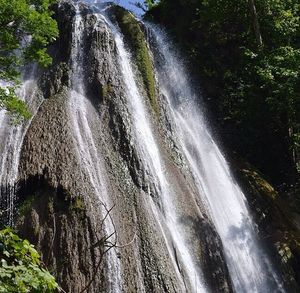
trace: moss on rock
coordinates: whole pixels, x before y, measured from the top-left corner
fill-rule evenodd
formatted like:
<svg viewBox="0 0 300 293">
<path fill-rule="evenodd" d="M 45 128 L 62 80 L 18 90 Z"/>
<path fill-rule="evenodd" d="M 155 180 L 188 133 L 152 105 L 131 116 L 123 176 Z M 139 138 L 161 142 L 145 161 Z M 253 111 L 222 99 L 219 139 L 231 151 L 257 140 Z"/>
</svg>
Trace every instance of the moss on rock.
<svg viewBox="0 0 300 293">
<path fill-rule="evenodd" d="M 84 199 L 82 197 L 78 196 L 74 198 L 73 198 L 70 205 L 71 210 L 75 212 L 84 212 L 86 210 L 86 206 L 84 202 Z"/>
<path fill-rule="evenodd" d="M 152 61 L 147 47 L 146 38 L 138 22 L 132 14 L 126 10 L 118 6 L 114 6 L 114 12 L 116 19 L 128 45 L 132 51 L 136 64 L 141 75 L 142 80 L 147 92 L 148 97 L 150 101 L 151 105 L 156 112 L 158 112 L 158 106 L 157 104 L 154 71 Z"/>
<path fill-rule="evenodd" d="M 300 234 L 299 229 L 295 226 L 290 208 L 282 196 L 263 176 L 259 171 L 249 164 L 239 159 L 235 158 L 233 161 L 234 172 L 240 183 L 245 194 L 254 219 L 258 226 L 258 233 L 263 240 L 264 244 L 274 263 L 280 268 L 285 285 L 290 292 L 299 292 L 300 276 L 299 270 L 300 266 Z"/>
<path fill-rule="evenodd" d="M 275 200 L 278 195 L 277 193 L 271 185 L 264 179 L 261 176 L 258 172 L 252 169 L 251 170 L 247 169 L 242 169 L 242 172 L 245 177 L 252 186 L 252 187 L 257 189 L 259 193 L 264 195 L 274 200 Z"/>
<path fill-rule="evenodd" d="M 19 205 L 18 209 L 18 213 L 20 217 L 24 216 L 30 211 L 35 200 L 35 196 L 34 195 L 30 195 L 32 196 L 29 196 Z"/>
<path fill-rule="evenodd" d="M 106 99 L 110 93 L 111 94 L 113 91 L 113 85 L 109 83 L 106 84 L 102 86 L 102 91 L 101 93 L 103 98 Z"/>
</svg>

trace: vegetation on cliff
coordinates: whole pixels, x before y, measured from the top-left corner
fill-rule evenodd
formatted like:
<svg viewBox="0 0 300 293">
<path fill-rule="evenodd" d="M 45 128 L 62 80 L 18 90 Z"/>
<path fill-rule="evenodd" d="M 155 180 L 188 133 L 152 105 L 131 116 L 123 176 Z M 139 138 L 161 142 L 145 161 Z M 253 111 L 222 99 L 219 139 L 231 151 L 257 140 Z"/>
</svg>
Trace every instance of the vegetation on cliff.
<svg viewBox="0 0 300 293">
<path fill-rule="evenodd" d="M 132 14 L 121 7 L 115 6 L 115 14 L 119 25 L 123 33 L 128 41 L 128 44 L 134 55 L 137 65 L 139 72 L 140 70 L 141 77 L 147 91 L 147 94 L 153 108 L 157 113 L 158 109 L 155 88 L 155 84 L 154 71 L 151 59 L 148 50 L 145 36 L 138 22 Z"/>
<path fill-rule="evenodd" d="M 0 231 L 0 256 L 1 260 L 0 267 L 0 292 L 21 292 L 19 293 L 28 292 L 55 292 L 58 286 L 53 276 L 46 270 L 42 267 L 39 254 L 35 249 L 33 245 L 30 244 L 28 240 L 23 240 L 16 235 L 9 227 Z"/>
<path fill-rule="evenodd" d="M 282 198 L 276 190 L 265 180 L 261 174 L 250 165 L 241 161 L 235 161 L 235 175 L 247 195 L 248 203 L 252 211 L 252 215 L 259 228 L 258 233 L 264 240 L 271 254 L 273 259 L 281 270 L 289 292 L 298 292 L 300 281 L 299 259 L 300 251 L 300 232 L 298 227 L 296 214 L 300 212 L 295 199 L 295 194 L 288 200 Z"/>
<path fill-rule="evenodd" d="M 223 139 L 230 143 L 229 148 L 234 149 L 263 172 L 276 184 L 288 181 L 293 182 L 297 176 L 299 169 L 300 115 L 300 5 L 298 0 L 258 0 L 254 1 L 210 0 L 201 1 L 189 0 L 162 0 L 158 1 L 146 1 L 151 10 L 145 15 L 164 25 L 172 32 L 180 46 L 189 57 L 195 74 L 201 78 L 202 86 L 214 114 L 223 131 Z"/>
<path fill-rule="evenodd" d="M 4 108 L 14 114 L 18 117 L 29 118 L 30 114 L 24 102 L 19 100 L 15 93 L 16 88 L 19 84 L 20 72 L 21 67 L 25 65 L 27 61 L 35 61 L 44 67 L 51 63 L 51 57 L 46 53 L 46 46 L 58 36 L 58 31 L 56 22 L 51 17 L 52 13 L 48 7 L 57 0 L 0 0 L 0 94 L 0 108 Z"/>
</svg>

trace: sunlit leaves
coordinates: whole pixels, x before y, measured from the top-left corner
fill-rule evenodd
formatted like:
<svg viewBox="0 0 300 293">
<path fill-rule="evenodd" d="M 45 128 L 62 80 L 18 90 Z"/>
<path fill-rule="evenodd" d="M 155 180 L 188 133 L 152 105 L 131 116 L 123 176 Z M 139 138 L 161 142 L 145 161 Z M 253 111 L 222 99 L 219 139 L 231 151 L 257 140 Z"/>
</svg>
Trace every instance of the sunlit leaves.
<svg viewBox="0 0 300 293">
<path fill-rule="evenodd" d="M 54 0 L 0 0 L 0 80 L 13 83 L 15 87 L 18 79 L 21 67 L 28 61 L 35 61 L 44 67 L 49 65 L 52 61 L 51 57 L 47 54 L 46 47 L 50 42 L 54 41 L 58 34 L 57 24 L 51 17 L 52 12 L 49 9 L 49 5 L 55 2 Z M 23 102 L 18 102 L 14 91 L 14 87 L 9 89 L 9 93 L 2 87 L 0 93 L 0 107 L 5 108 L 12 113 L 25 118 L 29 118 L 28 111 Z"/>
<path fill-rule="evenodd" d="M 13 293 L 18 292 L 22 293 L 29 292 L 54 292 L 58 287 L 58 286 L 53 276 L 41 266 L 40 257 L 34 246 L 30 244 L 28 240 L 22 240 L 9 228 L 0 231 L 0 292 Z"/>
</svg>

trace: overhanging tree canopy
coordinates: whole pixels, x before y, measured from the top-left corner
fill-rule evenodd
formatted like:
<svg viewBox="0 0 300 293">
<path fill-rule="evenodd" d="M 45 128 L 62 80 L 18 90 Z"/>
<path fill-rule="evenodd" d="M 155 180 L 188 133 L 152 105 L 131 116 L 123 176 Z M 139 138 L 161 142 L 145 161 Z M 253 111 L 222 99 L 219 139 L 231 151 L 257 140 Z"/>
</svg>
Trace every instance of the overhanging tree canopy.
<svg viewBox="0 0 300 293">
<path fill-rule="evenodd" d="M 56 22 L 51 17 L 52 13 L 48 7 L 57 0 L 0 0 L 0 93 L 0 107 L 8 110 L 27 119 L 30 115 L 24 103 L 18 100 L 15 94 L 15 86 L 19 83 L 20 69 L 27 61 L 37 61 L 40 65 L 45 66 L 49 65 L 52 61 L 50 56 L 46 53 L 46 46 L 58 36 L 58 31 Z"/>
</svg>

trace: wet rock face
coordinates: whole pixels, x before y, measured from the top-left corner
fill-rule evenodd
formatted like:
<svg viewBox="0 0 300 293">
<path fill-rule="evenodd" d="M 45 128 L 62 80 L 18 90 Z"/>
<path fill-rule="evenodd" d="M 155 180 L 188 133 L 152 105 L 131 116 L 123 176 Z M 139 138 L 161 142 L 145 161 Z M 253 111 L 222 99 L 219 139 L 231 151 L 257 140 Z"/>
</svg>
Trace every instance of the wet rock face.
<svg viewBox="0 0 300 293">
<path fill-rule="evenodd" d="M 53 57 L 55 62 L 53 63 L 62 62 L 68 62 L 69 60 L 72 48 L 72 38 L 73 24 L 73 20 L 76 14 L 76 10 L 72 0 L 64 0 L 57 4 L 53 4 L 54 18 L 57 22 L 59 31 L 59 38 L 50 46 L 49 50 Z"/>
<path fill-rule="evenodd" d="M 112 6 L 110 9 L 110 13 L 114 16 L 114 20 L 117 22 L 120 29 L 125 36 L 126 42 L 132 53 L 134 57 L 135 63 L 138 69 L 138 74 L 141 81 L 144 85 L 145 89 L 151 105 L 154 111 L 157 112 L 159 111 L 157 102 L 155 83 L 154 70 L 152 62 L 147 45 L 146 37 L 143 31 L 143 25 L 137 21 L 131 13 L 122 8 L 118 6 Z"/>
<path fill-rule="evenodd" d="M 26 186 L 22 186 L 21 193 L 24 197 L 26 193 L 26 198 L 19 207 L 20 212 L 17 226 L 21 234 L 35 244 L 37 248 L 41 253 L 43 261 L 49 270 L 55 274 L 58 284 L 67 292 L 81 292 L 92 278 L 94 280 L 89 287 L 89 292 L 100 292 L 98 288 L 104 288 L 103 270 L 99 270 L 95 275 L 95 270 L 100 260 L 103 253 L 103 247 L 92 247 L 104 235 L 101 235 L 101 230 L 94 219 L 89 216 L 91 209 L 86 207 L 83 199 L 79 197 L 71 199 L 67 193 L 61 186 L 54 188 L 45 180 L 40 178 L 28 178 L 26 182 Z"/>
<path fill-rule="evenodd" d="M 299 286 L 300 282 L 300 233 L 299 228 L 294 220 L 294 216 L 286 202 L 280 196 L 276 190 L 251 166 L 240 161 L 235 165 L 237 178 L 239 178 L 246 195 L 256 223 L 257 223 L 257 232 L 265 246 L 269 254 L 271 259 L 282 274 L 286 289 L 290 292 L 297 292 L 300 290 Z"/>
<path fill-rule="evenodd" d="M 64 1 L 55 7 L 55 17 L 58 21 L 61 36 L 49 49 L 53 57 L 53 65 L 40 76 L 40 87 L 45 99 L 29 128 L 23 143 L 19 169 L 19 189 L 18 193 L 20 212 L 17 224 L 22 235 L 37 245 L 44 261 L 57 278 L 59 283 L 66 292 L 80 292 L 93 279 L 87 292 L 108 292 L 112 281 L 109 269 L 112 259 L 105 256 L 99 269 L 95 272 L 101 253 L 101 247 L 97 249 L 92 245 L 107 233 L 99 226 L 103 218 L 100 204 L 106 201 L 105 194 L 96 194 L 91 174 L 84 164 L 84 152 L 78 148 L 78 142 L 75 138 L 71 116 L 80 114 L 74 109 L 75 115 L 69 107 L 71 99 L 72 81 L 74 57 L 72 51 L 75 45 L 73 38 L 76 9 L 70 1 Z M 117 257 L 121 265 L 122 292 L 190 292 L 187 277 L 180 275 L 180 256 L 164 224 L 159 223 L 150 202 L 157 204 L 159 213 L 164 213 L 161 201 L 161 195 L 147 171 L 137 149 L 124 81 L 120 71 L 119 57 L 113 35 L 104 20 L 95 15 L 87 6 L 81 5 L 80 8 L 84 30 L 80 46 L 81 50 L 80 58 L 85 96 L 88 105 L 86 115 L 93 141 L 89 140 L 89 146 L 93 144 L 104 168 L 105 183 L 109 199 L 108 207 L 114 206 L 111 214 L 118 237 Z M 154 76 L 152 71 L 152 77 L 139 77 L 141 92 L 145 94 L 145 98 L 162 154 L 168 172 L 168 177 L 178 200 L 180 224 L 188 230 L 189 245 L 198 266 L 204 269 L 204 282 L 214 292 L 231 292 L 231 283 L 223 253 L 222 245 L 210 218 L 201 207 L 201 203 L 195 199 L 193 186 L 184 186 L 186 181 L 192 181 L 191 174 L 187 174 L 181 169 L 175 141 L 170 142 L 169 131 L 160 131 L 162 121 L 168 121 L 153 114 Z M 137 71 L 142 75 L 153 66 L 146 42 L 145 40 L 135 54 L 137 59 L 141 50 L 147 54 L 146 60 L 136 60 Z M 121 9 L 116 16 L 110 15 L 114 20 L 123 19 L 122 12 L 127 18 L 129 13 Z M 139 25 L 133 17 L 126 19 L 126 27 Z M 159 100 L 164 96 L 156 95 L 155 107 L 160 107 L 164 104 Z M 131 32 L 128 43 L 135 43 Z M 145 37 L 140 28 L 138 38 Z M 163 114 L 166 109 L 160 109 L 157 113 Z"/>
<path fill-rule="evenodd" d="M 54 43 L 50 45 L 48 50 L 53 59 L 53 63 L 47 71 L 43 73 L 40 79 L 40 86 L 43 91 L 45 99 L 57 94 L 63 86 L 69 86 L 69 65 L 70 57 L 72 49 L 72 41 L 73 21 L 76 14 L 76 10 L 72 0 L 66 0 L 64 1 L 53 5 L 54 17 L 57 22 L 58 27 L 59 31 L 59 37 Z"/>
<path fill-rule="evenodd" d="M 41 253 L 43 260 L 49 269 L 53 271 L 61 287 L 67 292 L 80 292 L 93 279 L 87 292 L 105 292 L 105 280 L 103 276 L 104 263 L 95 275 L 96 268 L 101 257 L 103 247 L 93 247 L 93 244 L 103 237 L 104 233 L 99 225 L 101 218 L 98 198 L 94 194 L 88 176 L 81 167 L 81 161 L 77 158 L 68 106 L 71 66 L 71 60 L 73 25 L 75 13 L 75 7 L 70 1 L 66 1 L 55 7 L 56 17 L 60 31 L 60 37 L 49 49 L 53 59 L 53 65 L 40 77 L 40 87 L 46 99 L 42 104 L 26 134 L 22 148 L 19 170 L 19 187 L 18 193 L 20 212 L 17 222 L 17 227 L 22 235 L 32 241 Z"/>
<path fill-rule="evenodd" d="M 42 254 L 42 259 L 54 273 L 60 285 L 67 292 L 80 292 L 93 276 L 96 264 L 101 255 L 98 249 L 92 249 L 92 244 L 102 237 L 102 231 L 96 226 L 101 220 L 98 205 L 98 201 L 92 193 L 92 189 L 88 181 L 88 176 L 80 169 L 80 162 L 76 157 L 76 152 L 73 143 L 66 106 L 67 94 L 66 89 L 60 89 L 60 93 L 44 101 L 33 121 L 24 140 L 19 169 L 19 187 L 18 196 L 20 203 L 20 210 L 29 201 L 32 205 L 20 214 L 17 226 L 22 235 L 31 240 Z M 104 288 L 100 270 L 90 288 L 90 292 L 99 292 L 97 288 Z M 82 202 L 82 207 L 78 206 L 79 198 Z"/>
<path fill-rule="evenodd" d="M 202 269 L 207 283 L 209 288 L 212 288 L 218 292 L 233 292 L 229 274 L 228 269 L 226 263 L 224 259 L 222 243 L 217 233 L 209 220 L 204 218 L 193 219 L 192 217 L 184 217 L 181 221 L 190 227 L 193 231 L 193 241 L 196 242 L 202 239 L 198 245 L 199 249 L 199 253 L 201 256 L 200 260 L 198 264 Z"/>
</svg>

